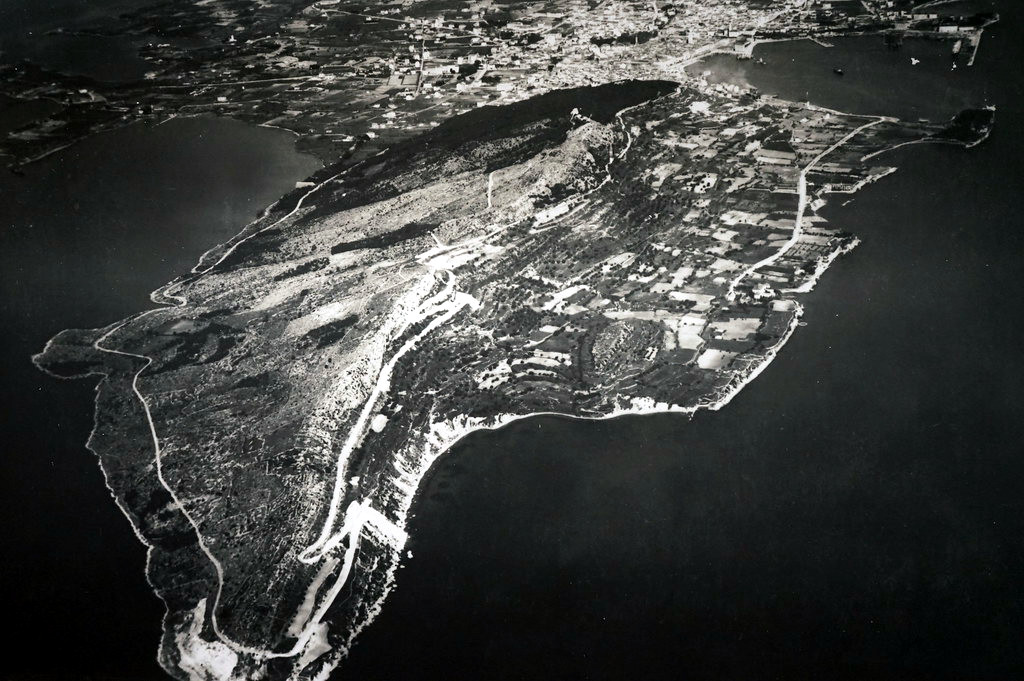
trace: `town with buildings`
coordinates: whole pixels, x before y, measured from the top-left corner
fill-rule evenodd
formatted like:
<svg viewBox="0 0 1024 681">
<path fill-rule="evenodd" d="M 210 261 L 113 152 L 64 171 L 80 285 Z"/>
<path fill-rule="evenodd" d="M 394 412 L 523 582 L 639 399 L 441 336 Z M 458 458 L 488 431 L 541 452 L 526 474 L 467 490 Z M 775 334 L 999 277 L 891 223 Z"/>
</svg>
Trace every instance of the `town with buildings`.
<svg viewBox="0 0 1024 681">
<path fill-rule="evenodd" d="M 151 70 L 137 81 L 113 84 L 48 71 L 31 62 L 5 63 L 0 53 L 0 94 L 22 100 L 43 100 L 57 105 L 54 112 L 9 132 L 0 142 L 0 154 L 11 167 L 40 157 L 92 133 L 138 121 L 160 122 L 171 117 L 217 115 L 290 130 L 298 135 L 298 146 L 328 163 L 365 158 L 477 106 L 521 100 L 547 91 L 631 79 L 685 80 L 684 67 L 713 52 L 731 52 L 746 58 L 760 41 L 883 32 L 897 44 L 906 35 L 947 40 L 969 60 L 991 15 L 956 16 L 911 9 L 910 1 L 884 0 L 809 0 L 774 3 L 745 0 L 664 3 L 648 0 L 556 0 L 504 3 L 487 0 L 465 3 L 419 2 L 366 5 L 330 0 L 310 4 L 291 1 L 210 0 L 201 3 L 171 2 L 122 16 L 117 24 L 100 26 L 92 33 L 130 35 Z"/>
</svg>

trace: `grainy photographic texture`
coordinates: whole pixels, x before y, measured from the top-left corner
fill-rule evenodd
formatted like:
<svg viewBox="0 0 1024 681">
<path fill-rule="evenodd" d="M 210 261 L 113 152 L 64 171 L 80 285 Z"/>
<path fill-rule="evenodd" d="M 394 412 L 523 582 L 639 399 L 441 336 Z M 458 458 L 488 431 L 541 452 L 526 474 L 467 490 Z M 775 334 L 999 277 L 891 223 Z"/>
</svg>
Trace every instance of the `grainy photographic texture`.
<svg viewBox="0 0 1024 681">
<path fill-rule="evenodd" d="M 1019 679 L 1024 672 L 1021 562 L 1021 272 L 1020 8 L 1006 0 L 913 3 L 909 0 L 555 0 L 352 4 L 343 0 L 8 0 L 0 10 L 0 229 L 5 330 L 5 589 L 12 594 L 14 678 L 172 678 L 184 680 L 389 679 Z"/>
</svg>

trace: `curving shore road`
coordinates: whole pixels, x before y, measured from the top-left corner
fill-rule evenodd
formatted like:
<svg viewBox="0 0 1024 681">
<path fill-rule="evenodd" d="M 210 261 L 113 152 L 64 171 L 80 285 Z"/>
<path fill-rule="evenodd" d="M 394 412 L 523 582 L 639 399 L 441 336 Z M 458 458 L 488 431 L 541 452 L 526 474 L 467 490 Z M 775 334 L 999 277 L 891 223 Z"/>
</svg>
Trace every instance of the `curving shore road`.
<svg viewBox="0 0 1024 681">
<path fill-rule="evenodd" d="M 175 505 L 194 530 L 199 547 L 214 567 L 218 583 L 211 610 L 211 625 L 218 639 L 234 651 L 266 658 L 295 656 L 305 645 L 307 640 L 297 640 L 294 651 L 278 653 L 238 643 L 222 632 L 217 621 L 217 609 L 223 591 L 224 573 L 222 564 L 209 548 L 197 523 L 185 508 L 176 492 L 167 482 L 163 474 L 162 461 L 162 449 L 148 401 L 138 388 L 138 378 L 154 363 L 152 357 L 105 346 L 104 342 L 127 325 L 169 307 L 181 307 L 187 304 L 187 299 L 169 292 L 183 283 L 178 281 L 158 290 L 152 296 L 153 302 L 162 303 L 160 298 L 171 300 L 165 306 L 150 309 L 128 318 L 105 333 L 92 344 L 94 348 L 103 353 L 143 360 L 144 364 L 134 375 L 131 382 L 133 392 L 143 408 L 154 449 L 154 463 L 160 485 L 167 491 Z M 326 179 L 304 194 L 289 213 L 270 224 L 237 241 L 209 266 L 202 266 L 203 259 L 221 245 L 215 246 L 205 252 L 191 271 L 195 276 L 190 281 L 209 273 L 235 251 L 243 243 L 263 232 L 277 226 L 297 214 L 301 209 L 306 199 L 351 169 L 349 168 Z M 151 551 L 153 546 L 143 540 Z"/>
</svg>

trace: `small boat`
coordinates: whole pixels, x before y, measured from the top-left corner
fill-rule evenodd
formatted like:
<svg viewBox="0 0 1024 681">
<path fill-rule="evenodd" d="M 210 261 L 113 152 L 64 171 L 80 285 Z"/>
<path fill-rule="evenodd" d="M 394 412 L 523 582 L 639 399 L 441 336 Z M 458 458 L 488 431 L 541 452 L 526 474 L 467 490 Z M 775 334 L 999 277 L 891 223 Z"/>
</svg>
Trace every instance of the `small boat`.
<svg viewBox="0 0 1024 681">
<path fill-rule="evenodd" d="M 844 71 L 842 68 L 836 67 L 834 68 L 833 69 L 833 73 L 839 76 L 843 76 L 844 75 Z"/>
</svg>

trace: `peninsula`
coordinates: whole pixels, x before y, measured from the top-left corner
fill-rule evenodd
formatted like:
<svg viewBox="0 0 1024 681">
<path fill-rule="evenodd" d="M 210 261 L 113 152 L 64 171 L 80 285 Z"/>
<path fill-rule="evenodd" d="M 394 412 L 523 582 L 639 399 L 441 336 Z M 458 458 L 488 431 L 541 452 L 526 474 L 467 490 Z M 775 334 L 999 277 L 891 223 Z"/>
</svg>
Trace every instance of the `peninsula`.
<svg viewBox="0 0 1024 681">
<path fill-rule="evenodd" d="M 973 146 L 988 136 L 996 114 L 990 109 L 967 110 L 946 124 L 860 116 L 761 96 L 752 90 L 685 78 L 681 65 L 735 42 L 719 33 L 741 30 L 744 42 L 787 31 L 810 9 L 797 2 L 769 12 L 752 1 L 661 7 L 651 34 L 590 32 L 582 71 L 551 69 L 523 76 L 534 88 L 508 87 L 500 105 L 474 107 L 415 134 L 396 135 L 385 147 L 361 146 L 273 205 L 234 238 L 209 250 L 194 268 L 152 294 L 155 307 L 102 329 L 68 329 L 54 338 L 34 360 L 44 371 L 66 378 L 101 375 L 90 447 L 100 460 L 112 495 L 149 549 L 148 579 L 168 607 L 158 659 L 168 672 L 180 679 L 326 678 L 385 604 L 406 548 L 406 523 L 421 481 L 433 462 L 465 434 L 542 412 L 601 419 L 628 413 L 719 409 L 766 367 L 801 322 L 801 300 L 836 257 L 857 245 L 856 237 L 831 227 L 817 212 L 833 193 L 852 193 L 892 172 L 877 152 L 909 143 L 938 142 Z M 566 3 L 558 27 L 603 16 L 601 3 Z M 703 30 L 703 43 L 666 62 L 655 55 L 694 39 L 680 17 Z M 367 15 L 325 0 L 302 11 L 361 18 Z M 423 54 L 410 102 L 425 96 Z M 372 26 L 398 20 L 381 13 Z"/>
</svg>

